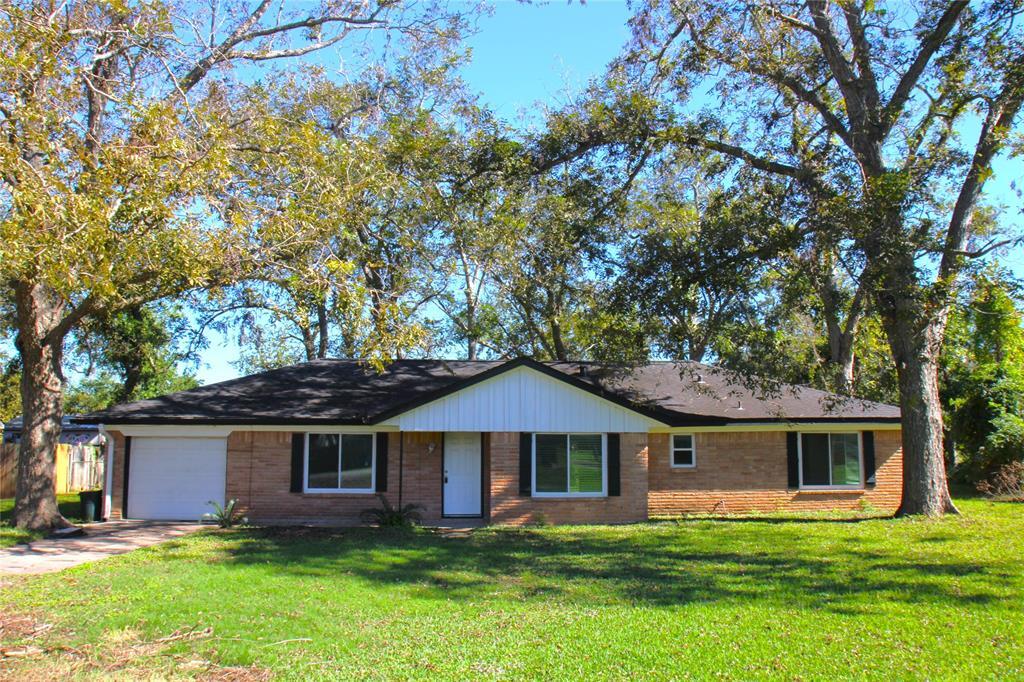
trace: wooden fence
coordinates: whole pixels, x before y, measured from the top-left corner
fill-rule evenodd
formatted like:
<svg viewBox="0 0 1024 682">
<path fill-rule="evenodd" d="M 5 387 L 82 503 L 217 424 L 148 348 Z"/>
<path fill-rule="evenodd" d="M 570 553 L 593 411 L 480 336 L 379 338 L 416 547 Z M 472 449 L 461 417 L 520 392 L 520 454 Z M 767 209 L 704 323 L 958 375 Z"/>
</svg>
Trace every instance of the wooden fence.
<svg viewBox="0 0 1024 682">
<path fill-rule="evenodd" d="M 101 488 L 103 484 L 103 450 L 100 446 L 59 444 L 55 451 L 55 493 L 61 494 Z M 18 444 L 7 443 L 0 445 L 0 498 L 9 498 L 15 496 Z"/>
</svg>

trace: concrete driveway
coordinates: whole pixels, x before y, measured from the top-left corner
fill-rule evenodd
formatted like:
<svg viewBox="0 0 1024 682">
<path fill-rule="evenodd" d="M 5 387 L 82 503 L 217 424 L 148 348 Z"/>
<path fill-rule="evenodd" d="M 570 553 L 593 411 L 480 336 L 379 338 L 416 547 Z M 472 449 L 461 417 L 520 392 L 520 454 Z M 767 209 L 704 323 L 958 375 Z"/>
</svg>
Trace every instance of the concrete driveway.
<svg viewBox="0 0 1024 682">
<path fill-rule="evenodd" d="M 203 526 L 195 523 L 140 521 L 112 521 L 104 523 L 84 525 L 87 535 L 81 537 L 61 539 L 45 539 L 0 550 L 0 574 L 35 574 L 52 572 L 160 543 L 193 532 Z"/>
</svg>

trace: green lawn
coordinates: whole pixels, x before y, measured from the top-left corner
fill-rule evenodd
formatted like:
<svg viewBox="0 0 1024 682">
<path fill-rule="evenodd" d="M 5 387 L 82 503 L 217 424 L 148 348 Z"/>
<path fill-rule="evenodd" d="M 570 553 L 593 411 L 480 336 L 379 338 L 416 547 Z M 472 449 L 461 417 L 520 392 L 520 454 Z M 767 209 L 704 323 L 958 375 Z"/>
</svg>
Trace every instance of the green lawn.
<svg viewBox="0 0 1024 682">
<path fill-rule="evenodd" d="M 19 543 L 28 542 L 37 538 L 38 534 L 12 527 L 11 522 L 14 499 L 10 498 L 0 499 L 0 548 L 9 546 Z M 70 520 L 75 521 L 79 518 L 80 512 L 79 498 L 78 493 L 57 495 L 60 512 Z"/>
<path fill-rule="evenodd" d="M 0 614 L 11 622 L 7 646 L 28 643 L 41 651 L 6 665 L 12 677 L 110 676 L 137 677 L 196 676 L 310 678 L 702 678 L 869 679 L 1023 678 L 1024 669 L 1024 506 L 962 499 L 963 517 L 940 520 L 695 520 L 620 527 L 486 529 L 465 537 L 446 537 L 427 532 L 259 530 L 206 531 L 156 547 L 54 575 L 12 579 L 0 591 Z M 17 638 L 41 624 L 54 626 L 28 641 Z"/>
</svg>

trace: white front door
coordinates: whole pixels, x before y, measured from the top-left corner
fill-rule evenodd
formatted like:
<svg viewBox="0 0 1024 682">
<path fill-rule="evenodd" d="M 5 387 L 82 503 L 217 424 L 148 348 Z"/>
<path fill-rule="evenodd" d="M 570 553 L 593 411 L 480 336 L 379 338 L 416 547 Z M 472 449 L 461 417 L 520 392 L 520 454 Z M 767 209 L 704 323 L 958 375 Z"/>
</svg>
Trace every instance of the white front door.
<svg viewBox="0 0 1024 682">
<path fill-rule="evenodd" d="M 482 506 L 481 434 L 476 432 L 447 432 L 444 437 L 444 466 L 443 511 L 444 516 L 482 516 Z"/>
</svg>

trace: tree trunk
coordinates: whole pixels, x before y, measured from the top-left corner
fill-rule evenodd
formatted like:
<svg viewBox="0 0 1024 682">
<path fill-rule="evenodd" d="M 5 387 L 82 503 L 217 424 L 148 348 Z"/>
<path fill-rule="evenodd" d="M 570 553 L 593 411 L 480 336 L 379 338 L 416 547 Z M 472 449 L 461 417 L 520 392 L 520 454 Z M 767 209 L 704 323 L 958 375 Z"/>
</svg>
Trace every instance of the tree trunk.
<svg viewBox="0 0 1024 682">
<path fill-rule="evenodd" d="M 554 351 L 555 359 L 561 361 L 568 361 L 568 352 L 564 342 L 561 323 L 557 317 L 552 317 L 549 321 L 549 325 Z"/>
<path fill-rule="evenodd" d="M 46 339 L 59 321 L 62 307 L 54 295 L 43 286 L 19 283 L 15 288 L 18 329 L 17 345 L 22 359 L 21 393 L 23 414 L 23 431 L 19 449 L 17 477 L 13 518 L 16 526 L 32 530 L 47 530 L 70 525 L 59 512 L 55 491 L 55 451 L 61 432 L 63 390 L 61 369 L 62 339 Z"/>
<path fill-rule="evenodd" d="M 942 411 L 939 399 L 936 357 L 917 357 L 903 363 L 898 368 L 900 400 L 902 415 L 903 477 L 903 495 L 898 515 L 918 515 L 939 516 L 945 513 L 958 513 L 949 493 L 946 473 Z"/>
<path fill-rule="evenodd" d="M 132 399 L 142 381 L 145 359 L 141 353 L 133 353 L 129 355 L 123 355 L 122 370 L 124 382 L 117 396 L 117 402 L 124 402 Z M 130 318 L 136 330 L 140 328 L 143 318 L 142 307 L 133 307 L 123 312 L 126 317 Z"/>
<path fill-rule="evenodd" d="M 943 415 L 939 394 L 938 360 L 945 328 L 946 314 L 943 310 L 926 312 L 923 301 L 908 293 L 890 296 L 881 312 L 891 350 L 897 367 L 902 425 L 903 493 L 898 515 L 918 515 L 939 516 L 945 513 L 958 513 L 949 494 L 945 463 Z"/>
<path fill-rule="evenodd" d="M 316 303 L 317 316 L 318 344 L 317 357 L 322 359 L 327 357 L 329 348 L 329 325 L 326 305 L 322 302 Z"/>
<path fill-rule="evenodd" d="M 303 346 L 307 362 L 317 359 L 315 342 L 312 329 L 306 322 L 304 318 L 299 324 L 299 327 L 302 338 Z"/>
<path fill-rule="evenodd" d="M 834 343 L 830 340 L 830 361 L 836 390 L 846 395 L 852 395 L 854 391 L 854 384 L 855 376 L 854 372 L 855 360 L 853 345 L 854 340 L 851 335 L 844 332 Z"/>
</svg>

